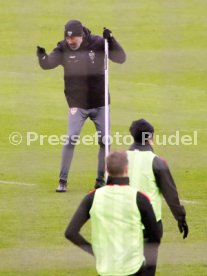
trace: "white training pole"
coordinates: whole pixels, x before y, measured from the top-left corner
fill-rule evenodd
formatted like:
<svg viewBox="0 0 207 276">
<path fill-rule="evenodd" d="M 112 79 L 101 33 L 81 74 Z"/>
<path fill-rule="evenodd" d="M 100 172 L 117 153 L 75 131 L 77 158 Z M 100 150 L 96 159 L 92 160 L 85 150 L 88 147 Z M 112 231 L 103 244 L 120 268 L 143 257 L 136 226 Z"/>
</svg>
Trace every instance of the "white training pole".
<svg viewBox="0 0 207 276">
<path fill-rule="evenodd" d="M 106 38 L 105 41 L 105 160 L 109 153 L 109 105 L 108 88 L 108 82 L 109 84 L 108 77 L 108 42 Z M 106 171 L 106 181 L 108 176 Z"/>
</svg>

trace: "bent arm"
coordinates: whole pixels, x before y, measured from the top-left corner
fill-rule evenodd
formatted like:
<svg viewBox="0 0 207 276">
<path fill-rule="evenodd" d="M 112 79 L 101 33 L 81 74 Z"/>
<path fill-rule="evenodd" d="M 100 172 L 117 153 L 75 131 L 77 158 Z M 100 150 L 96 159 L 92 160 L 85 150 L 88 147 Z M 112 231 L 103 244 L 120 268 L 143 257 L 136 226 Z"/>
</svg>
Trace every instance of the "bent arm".
<svg viewBox="0 0 207 276">
<path fill-rule="evenodd" d="M 62 64 L 62 49 L 60 43 L 58 43 L 57 47 L 48 55 L 46 54 L 38 58 L 40 67 L 45 70 L 52 69 Z"/>
<path fill-rule="evenodd" d="M 75 213 L 68 226 L 65 231 L 65 237 L 79 247 L 90 254 L 93 255 L 92 247 L 90 243 L 80 234 L 80 231 L 82 227 L 87 221 L 90 217 L 89 212 L 92 205 L 92 204 L 94 193 L 91 193 L 86 196 L 81 203 L 79 207 Z"/>
<path fill-rule="evenodd" d="M 123 49 L 120 45 L 113 36 L 109 41 L 108 43 L 109 47 L 109 59 L 113 61 L 114 62 L 122 64 L 123 63 L 126 61 L 126 55 Z"/>
</svg>

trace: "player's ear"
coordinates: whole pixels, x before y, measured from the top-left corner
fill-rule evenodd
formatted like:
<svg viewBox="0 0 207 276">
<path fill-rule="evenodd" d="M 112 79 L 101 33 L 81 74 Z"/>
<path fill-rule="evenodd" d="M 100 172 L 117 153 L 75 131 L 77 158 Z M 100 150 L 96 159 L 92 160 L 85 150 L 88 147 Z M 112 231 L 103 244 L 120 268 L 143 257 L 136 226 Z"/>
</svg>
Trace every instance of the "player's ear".
<svg viewBox="0 0 207 276">
<path fill-rule="evenodd" d="M 151 139 L 149 139 L 149 143 L 152 147 L 154 144 L 154 140 L 153 135 Z"/>
<path fill-rule="evenodd" d="M 155 133 L 151 134 L 149 140 L 148 141 L 151 146 L 155 145 L 154 144 L 154 134 Z"/>
<path fill-rule="evenodd" d="M 128 166 L 127 164 L 124 168 L 124 175 L 126 175 L 127 177 L 128 173 Z"/>
</svg>

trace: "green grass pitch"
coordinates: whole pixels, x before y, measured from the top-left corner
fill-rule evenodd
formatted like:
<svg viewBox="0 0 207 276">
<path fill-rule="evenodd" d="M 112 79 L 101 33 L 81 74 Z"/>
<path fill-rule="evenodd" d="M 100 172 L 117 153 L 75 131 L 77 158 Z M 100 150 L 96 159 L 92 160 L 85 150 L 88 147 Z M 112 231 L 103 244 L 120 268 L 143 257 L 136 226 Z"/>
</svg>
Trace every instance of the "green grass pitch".
<svg viewBox="0 0 207 276">
<path fill-rule="evenodd" d="M 63 68 L 47 71 L 39 69 L 35 51 L 37 45 L 44 46 L 49 53 L 63 36 L 63 26 L 70 19 L 78 19 L 95 33 L 101 35 L 103 27 L 108 27 L 124 48 L 127 54 L 127 62 L 121 66 L 110 62 L 110 79 L 112 133 L 118 131 L 122 134 L 127 134 L 129 125 L 133 119 L 145 118 L 154 124 L 157 134 L 171 134 L 178 130 L 183 134 L 192 135 L 194 129 L 198 134 L 198 145 L 186 146 L 155 146 L 156 152 L 167 159 L 175 179 L 180 196 L 187 210 L 187 219 L 190 230 L 189 237 L 184 241 L 178 231 L 177 225 L 165 203 L 163 205 L 163 213 L 164 235 L 159 253 L 157 276 L 176 276 L 207 275 L 206 255 L 207 239 L 207 191 L 206 187 L 207 147 L 207 61 L 206 16 L 207 4 L 205 0 L 155 0 L 86 1 L 62 0 L 56 1 L 48 0 L 43 1 L 9 0 L 1 2 L 0 17 L 1 21 L 0 28 L 1 37 L 0 56 L 0 101 L 1 135 L 0 152 L 0 275 L 54 275 L 91 276 L 96 275 L 94 259 L 68 242 L 64 237 L 64 231 L 72 214 L 87 191 L 93 188 L 96 171 L 98 146 L 85 146 L 81 145 L 76 148 L 69 180 L 69 192 L 65 194 L 55 194 L 58 178 L 62 146 L 51 146 L 47 143 L 41 146 L 37 142 L 28 147 L 25 142 L 26 133 L 30 131 L 46 135 L 62 135 L 66 133 L 68 108 L 63 93 Z M 23 143 L 18 146 L 10 145 L 8 138 L 10 133 L 17 131 L 23 133 Z M 89 120 L 82 129 L 82 134 L 94 134 L 95 128 Z M 90 222 L 83 229 L 84 235 L 90 240 Z M 125 148 L 113 144 L 112 149 Z"/>
</svg>

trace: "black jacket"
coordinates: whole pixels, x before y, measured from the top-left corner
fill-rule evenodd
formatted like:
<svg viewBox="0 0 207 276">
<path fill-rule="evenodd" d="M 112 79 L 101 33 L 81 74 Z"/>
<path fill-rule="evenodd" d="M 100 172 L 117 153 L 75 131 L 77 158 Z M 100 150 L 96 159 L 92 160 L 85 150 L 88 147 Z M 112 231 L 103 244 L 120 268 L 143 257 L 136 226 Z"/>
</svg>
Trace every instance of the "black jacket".
<svg viewBox="0 0 207 276">
<path fill-rule="evenodd" d="M 39 59 L 39 63 L 42 69 L 52 69 L 60 65 L 62 65 L 64 69 L 65 94 L 69 107 L 75 107 L 87 109 L 99 107 L 105 105 L 104 100 L 104 93 L 105 89 L 104 86 L 105 82 L 104 73 L 104 58 L 105 54 L 104 49 L 104 39 L 101 37 L 96 35 L 92 35 L 88 29 L 84 27 L 84 35 L 82 44 L 78 50 L 72 51 L 65 40 L 58 42 L 57 47 L 53 50 L 51 54 L 45 56 Z M 125 62 L 126 56 L 124 51 L 115 39 L 112 37 L 109 43 L 109 59 L 117 63 L 121 63 Z"/>
<path fill-rule="evenodd" d="M 184 208 L 180 203 L 176 186 L 167 164 L 166 161 L 161 158 L 156 156 L 153 161 L 153 172 L 155 177 L 156 183 L 159 188 L 169 207 L 172 213 L 177 221 L 182 221 L 185 219 L 186 213 Z M 149 144 L 145 145 L 140 144 L 135 142 L 130 148 L 129 150 L 133 150 L 137 149 L 141 151 L 153 151 L 152 147 Z"/>
</svg>

